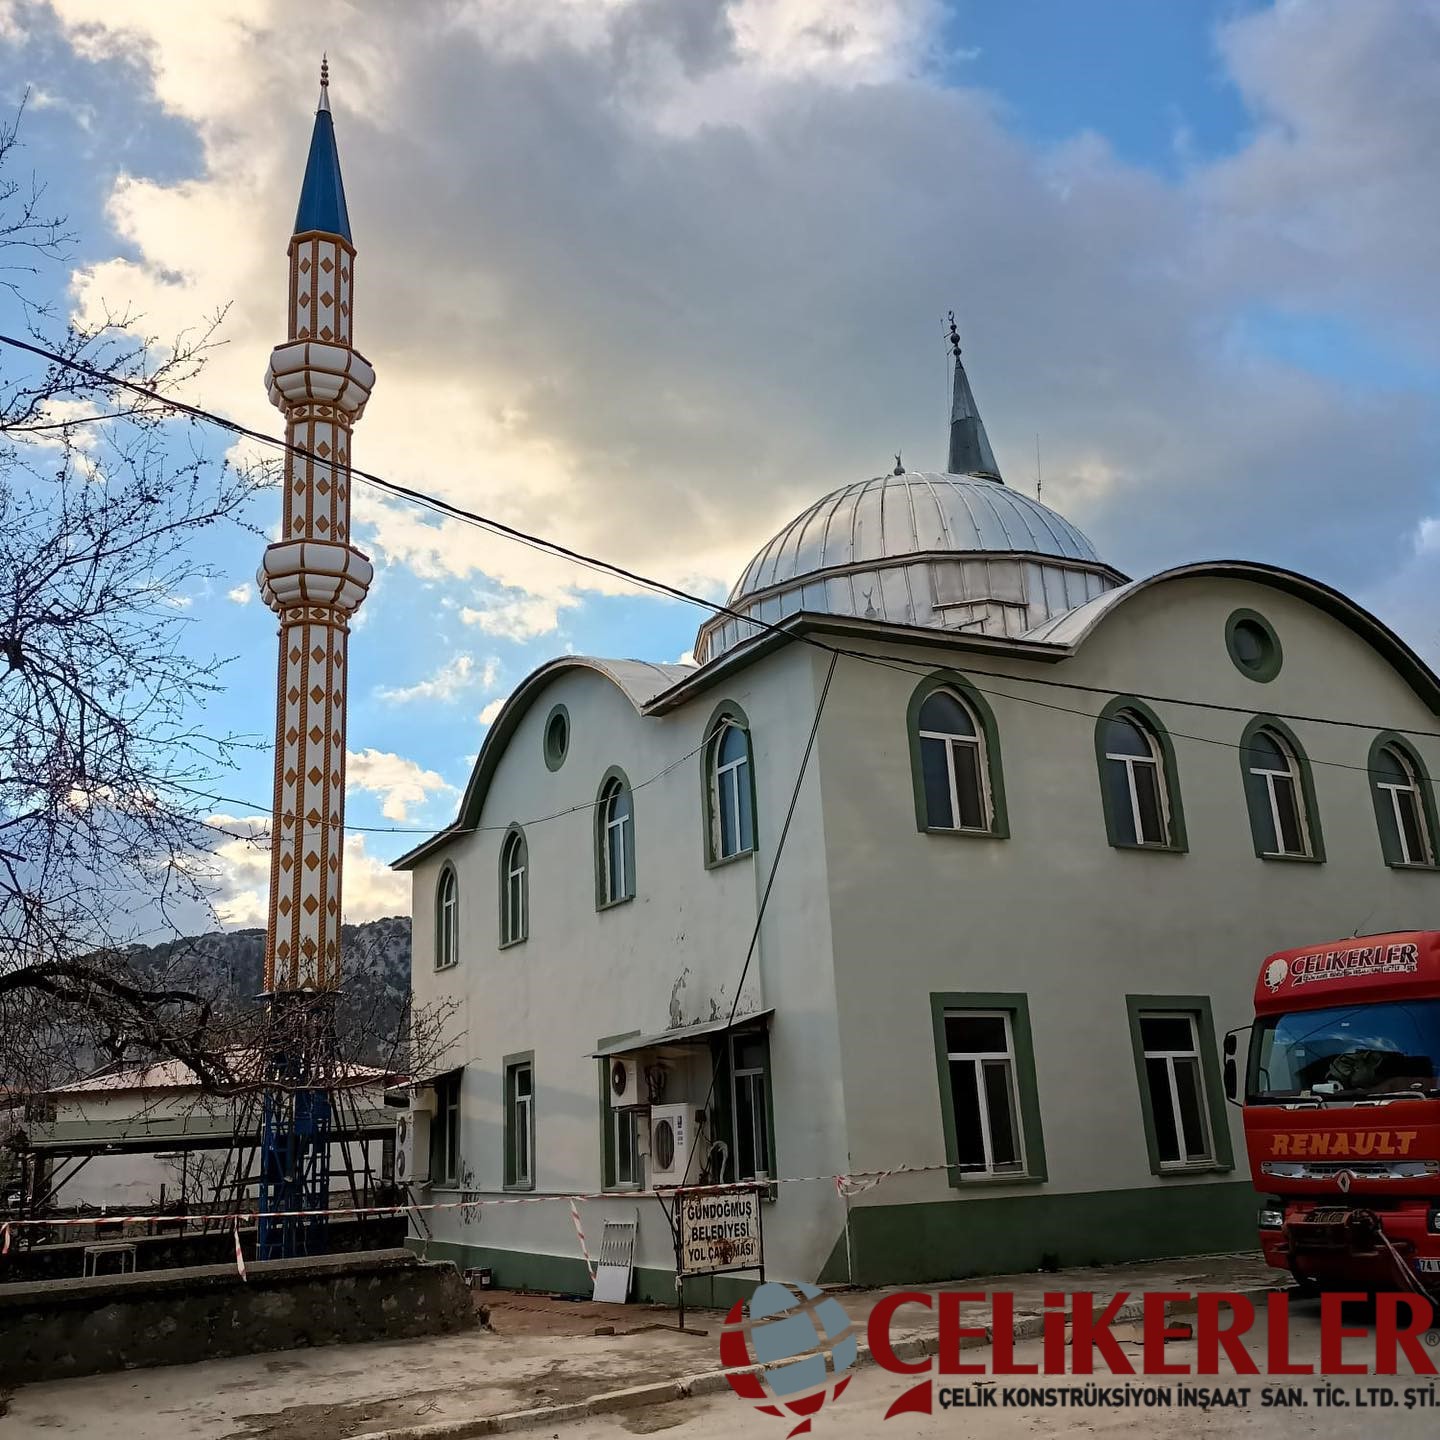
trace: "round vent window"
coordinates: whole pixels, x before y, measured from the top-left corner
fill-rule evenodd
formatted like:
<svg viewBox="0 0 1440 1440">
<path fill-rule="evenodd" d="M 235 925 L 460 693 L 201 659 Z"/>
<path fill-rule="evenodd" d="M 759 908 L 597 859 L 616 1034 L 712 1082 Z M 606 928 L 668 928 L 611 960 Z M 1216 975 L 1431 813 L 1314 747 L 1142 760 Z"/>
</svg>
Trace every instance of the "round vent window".
<svg viewBox="0 0 1440 1440">
<path fill-rule="evenodd" d="M 1247 677 L 1258 682 L 1269 682 L 1279 673 L 1283 658 L 1280 642 L 1275 630 L 1263 616 L 1251 610 L 1237 610 L 1228 619 L 1226 625 L 1226 646 L 1233 663 Z"/>
<path fill-rule="evenodd" d="M 662 1171 L 669 1171 L 675 1163 L 676 1146 L 675 1135 L 673 1122 L 668 1119 L 662 1119 L 656 1123 L 652 1140 L 653 1161 L 656 1168 Z"/>
<path fill-rule="evenodd" d="M 562 705 L 556 705 L 551 711 L 547 719 L 544 731 L 544 757 L 549 770 L 558 770 L 565 760 L 568 751 L 569 733 L 568 710 Z"/>
</svg>

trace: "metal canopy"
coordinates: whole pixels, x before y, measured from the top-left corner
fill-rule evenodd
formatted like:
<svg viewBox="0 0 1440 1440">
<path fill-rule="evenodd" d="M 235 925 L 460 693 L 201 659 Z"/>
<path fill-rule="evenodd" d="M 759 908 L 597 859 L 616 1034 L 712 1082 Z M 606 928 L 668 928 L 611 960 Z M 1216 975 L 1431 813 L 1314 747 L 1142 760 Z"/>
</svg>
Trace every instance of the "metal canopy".
<svg viewBox="0 0 1440 1440">
<path fill-rule="evenodd" d="M 675 1028 L 650 1035 L 637 1035 L 614 1041 L 592 1053 L 592 1058 L 601 1059 L 678 1045 L 696 1044 L 711 1036 L 731 1029 L 738 1030 L 769 1019 L 774 1013 L 773 1007 L 737 1016 L 733 1022 L 723 1019 Z"/>
</svg>

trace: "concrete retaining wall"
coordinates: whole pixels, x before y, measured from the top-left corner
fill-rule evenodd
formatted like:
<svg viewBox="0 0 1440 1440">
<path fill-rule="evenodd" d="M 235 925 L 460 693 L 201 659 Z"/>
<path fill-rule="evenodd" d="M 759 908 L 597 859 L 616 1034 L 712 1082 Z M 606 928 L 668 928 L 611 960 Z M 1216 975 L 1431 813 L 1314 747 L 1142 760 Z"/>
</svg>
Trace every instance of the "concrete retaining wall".
<svg viewBox="0 0 1440 1440">
<path fill-rule="evenodd" d="M 408 1250 L 387 1251 L 248 1264 L 244 1282 L 232 1263 L 89 1280 L 63 1280 L 13 1285 L 0 1289 L 0 1381 L 13 1383 L 55 1379 L 122 1369 L 191 1362 L 272 1350 L 456 1332 L 476 1324 L 470 1296 L 453 1265 L 420 1263 Z"/>
</svg>

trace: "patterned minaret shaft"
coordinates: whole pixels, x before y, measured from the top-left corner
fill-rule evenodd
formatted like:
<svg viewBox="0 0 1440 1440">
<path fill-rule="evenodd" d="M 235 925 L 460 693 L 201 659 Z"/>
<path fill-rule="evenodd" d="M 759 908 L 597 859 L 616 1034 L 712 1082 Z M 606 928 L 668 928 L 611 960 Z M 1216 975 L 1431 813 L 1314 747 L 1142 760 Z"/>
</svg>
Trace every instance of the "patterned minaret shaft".
<svg viewBox="0 0 1440 1440">
<path fill-rule="evenodd" d="M 285 417 L 286 429 L 282 539 L 267 547 L 257 578 L 265 601 L 280 619 L 270 888 L 264 978 L 267 993 L 335 989 L 340 978 L 348 639 L 349 620 L 363 601 L 374 572 L 367 558 L 350 543 L 351 434 L 373 387 L 374 371 L 352 345 L 354 254 L 328 103 L 328 78 L 323 70 L 321 97 L 289 257 L 288 340 L 273 350 L 266 379 L 269 396 Z"/>
</svg>

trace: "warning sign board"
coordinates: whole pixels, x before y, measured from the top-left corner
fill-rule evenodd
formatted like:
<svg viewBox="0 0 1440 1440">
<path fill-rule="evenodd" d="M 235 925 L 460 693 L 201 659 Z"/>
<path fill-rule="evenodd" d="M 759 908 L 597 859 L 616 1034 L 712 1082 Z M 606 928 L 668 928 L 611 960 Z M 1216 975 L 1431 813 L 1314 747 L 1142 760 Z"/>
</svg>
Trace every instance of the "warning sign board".
<svg viewBox="0 0 1440 1440">
<path fill-rule="evenodd" d="M 760 1269 L 763 1265 L 760 1190 L 736 1190 L 719 1193 L 678 1193 L 678 1270 L 681 1275 L 712 1274 L 731 1270 Z"/>
</svg>

